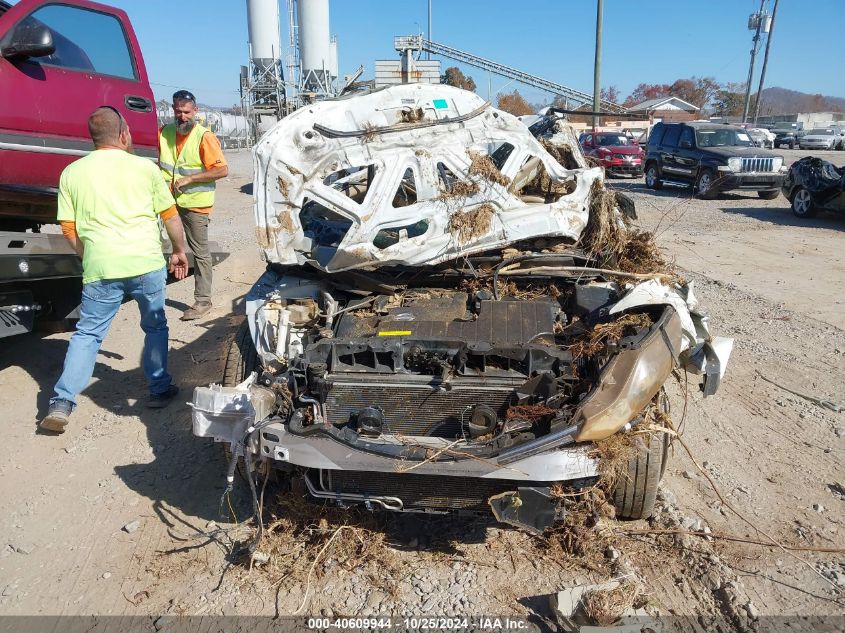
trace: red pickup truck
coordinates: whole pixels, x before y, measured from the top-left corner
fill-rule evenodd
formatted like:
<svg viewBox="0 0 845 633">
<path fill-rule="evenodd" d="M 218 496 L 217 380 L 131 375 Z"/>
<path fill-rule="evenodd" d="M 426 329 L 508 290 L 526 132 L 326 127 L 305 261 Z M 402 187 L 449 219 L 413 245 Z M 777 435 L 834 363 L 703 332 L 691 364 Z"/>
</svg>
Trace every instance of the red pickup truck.
<svg viewBox="0 0 845 633">
<path fill-rule="evenodd" d="M 92 148 L 87 129 L 87 116 L 100 105 L 110 105 L 120 110 L 131 126 L 136 154 L 157 157 L 157 123 L 153 97 L 139 45 L 127 15 L 121 10 L 85 0 L 57 3 L 46 0 L 22 0 L 14 5 L 0 0 L 0 83 L 4 96 L 0 101 L 0 229 L 14 229 L 55 222 L 55 198 L 60 172 L 73 160 L 88 153 Z"/>
<path fill-rule="evenodd" d="M 0 207 L 0 337 L 32 330 L 36 316 L 60 324 L 75 316 L 81 289 L 81 266 L 78 258 L 60 234 L 38 233 L 42 225 L 55 223 L 58 180 L 64 167 L 93 149 L 87 130 L 87 116 L 100 105 L 110 105 L 121 111 L 132 130 L 135 154 L 157 158 L 157 119 L 143 57 L 128 17 L 123 11 L 87 0 L 23 0 L 13 5 L 0 0 Z"/>
</svg>

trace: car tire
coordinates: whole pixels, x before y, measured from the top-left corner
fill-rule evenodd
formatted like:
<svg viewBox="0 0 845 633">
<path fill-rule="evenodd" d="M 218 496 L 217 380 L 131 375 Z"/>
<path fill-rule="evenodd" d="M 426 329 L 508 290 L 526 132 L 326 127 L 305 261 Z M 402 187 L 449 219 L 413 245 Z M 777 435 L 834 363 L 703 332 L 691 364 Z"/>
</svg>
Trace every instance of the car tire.
<svg viewBox="0 0 845 633">
<path fill-rule="evenodd" d="M 788 148 L 791 150 L 795 149 L 794 148 L 794 143 L 790 142 L 788 145 Z"/>
<path fill-rule="evenodd" d="M 709 169 L 703 169 L 700 172 L 695 182 L 694 192 L 697 197 L 703 199 L 713 199 L 717 193 L 714 189 L 714 172 Z"/>
<path fill-rule="evenodd" d="M 811 218 L 815 216 L 818 210 L 812 198 L 812 194 L 804 187 L 797 187 L 792 196 L 791 205 L 794 216 L 801 218 Z"/>
<path fill-rule="evenodd" d="M 234 387 L 246 380 L 252 372 L 260 370 L 261 364 L 251 336 L 247 321 L 243 321 L 238 328 L 234 337 L 230 344 L 224 365 L 223 375 L 221 383 L 223 387 Z M 237 473 L 246 481 L 247 477 L 244 462 L 239 459 L 237 466 Z M 223 442 L 222 445 L 227 464 L 231 458 L 232 454 L 229 443 Z"/>
<path fill-rule="evenodd" d="M 658 190 L 662 189 L 663 185 L 662 181 L 660 179 L 660 174 L 659 169 L 656 163 L 653 162 L 646 165 L 645 174 L 645 183 L 647 187 L 653 190 Z"/>
<path fill-rule="evenodd" d="M 617 479 L 613 493 L 613 501 L 617 519 L 628 520 L 646 519 L 652 515 L 658 488 L 668 460 L 669 434 L 661 432 L 654 432 L 649 434 L 636 436 L 634 451 L 617 474 Z"/>
<path fill-rule="evenodd" d="M 779 190 L 767 190 L 765 191 L 758 191 L 757 193 L 759 198 L 766 200 L 773 200 L 777 198 L 780 192 Z"/>
</svg>

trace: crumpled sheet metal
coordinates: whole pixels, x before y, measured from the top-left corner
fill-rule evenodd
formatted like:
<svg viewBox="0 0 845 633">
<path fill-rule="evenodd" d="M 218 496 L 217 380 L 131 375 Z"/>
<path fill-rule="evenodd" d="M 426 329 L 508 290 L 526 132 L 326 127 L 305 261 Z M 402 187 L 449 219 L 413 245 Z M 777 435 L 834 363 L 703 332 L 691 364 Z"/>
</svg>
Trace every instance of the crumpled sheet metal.
<svg viewBox="0 0 845 633">
<path fill-rule="evenodd" d="M 410 84 L 397 86 L 350 98 L 324 101 L 304 107 L 278 122 L 261 140 L 254 151 L 256 235 L 267 260 L 276 264 L 309 264 L 328 272 L 356 269 L 375 269 L 384 265 L 431 265 L 536 236 L 564 236 L 576 240 L 587 224 L 591 183 L 602 178 L 601 168 L 568 170 L 559 165 L 516 117 L 491 107 L 475 94 L 445 85 Z M 504 186 L 473 175 L 480 192 L 462 199 L 438 199 L 441 193 L 437 164 L 442 163 L 462 180 L 468 180 L 469 149 L 488 155 L 504 142 L 515 146 L 501 170 L 506 177 L 513 178 L 529 157 L 539 157 L 550 176 L 557 181 L 576 180 L 576 190 L 552 203 L 526 203 Z M 353 222 L 337 248 L 317 247 L 304 233 L 299 214 L 306 197 Z M 360 204 L 323 182 L 328 176 L 342 169 L 375 164 L 376 174 L 369 191 Z M 450 215 L 477 208 L 483 204 L 491 205 L 493 212 L 488 228 L 462 243 L 450 229 Z M 427 219 L 429 228 L 420 236 L 403 238 L 397 243 L 381 249 L 372 243 L 380 230 L 405 226 Z M 395 209 L 391 202 L 408 168 L 413 170 L 418 202 Z M 404 115 L 422 112 L 422 119 L 411 123 L 401 123 Z M 436 121 L 468 117 L 456 122 L 431 124 Z M 379 132 L 385 128 L 400 131 Z"/>
</svg>

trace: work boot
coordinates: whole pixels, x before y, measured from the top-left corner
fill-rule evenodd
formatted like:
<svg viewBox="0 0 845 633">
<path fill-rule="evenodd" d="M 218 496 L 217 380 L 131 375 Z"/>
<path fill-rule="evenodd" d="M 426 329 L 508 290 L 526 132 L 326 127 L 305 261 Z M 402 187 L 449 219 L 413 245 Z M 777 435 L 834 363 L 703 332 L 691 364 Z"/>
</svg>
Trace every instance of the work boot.
<svg viewBox="0 0 845 633">
<path fill-rule="evenodd" d="M 58 434 L 64 433 L 73 409 L 73 404 L 66 400 L 60 399 L 50 404 L 47 415 L 39 422 L 39 426 L 42 430 Z"/>
<path fill-rule="evenodd" d="M 195 320 L 201 317 L 210 311 L 212 307 L 212 303 L 209 301 L 196 301 L 193 306 L 184 311 L 180 319 L 183 321 Z"/>
<path fill-rule="evenodd" d="M 179 388 L 175 385 L 171 384 L 165 392 L 158 394 L 149 394 L 147 401 L 146 406 L 153 409 L 162 408 L 168 405 L 179 392 Z"/>
</svg>

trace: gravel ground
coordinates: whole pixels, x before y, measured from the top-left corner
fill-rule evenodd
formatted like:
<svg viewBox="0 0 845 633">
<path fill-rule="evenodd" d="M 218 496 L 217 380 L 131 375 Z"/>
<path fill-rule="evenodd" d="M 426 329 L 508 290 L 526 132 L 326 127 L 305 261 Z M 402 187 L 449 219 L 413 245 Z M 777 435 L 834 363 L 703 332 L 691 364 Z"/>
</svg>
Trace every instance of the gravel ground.
<svg viewBox="0 0 845 633">
<path fill-rule="evenodd" d="M 62 363 L 68 333 L 5 340 L 0 353 L 0 388 L 6 413 L 0 439 L 10 450 L 0 466 L 6 511 L 0 519 L 0 614 L 202 615 L 295 613 L 346 615 L 379 614 L 520 614 L 532 617 L 536 627 L 556 629 L 547 596 L 562 588 L 632 573 L 645 587 L 649 612 L 696 616 L 691 629 L 707 630 L 706 618 L 722 618 L 728 629 L 751 629 L 764 616 L 842 614 L 845 579 L 844 554 L 786 550 L 719 538 L 708 540 L 685 535 L 619 534 L 599 567 L 545 550 L 536 540 L 517 531 L 471 522 L 399 517 L 383 528 L 391 567 L 351 562 L 326 551 L 309 583 L 278 574 L 271 562 L 251 570 L 231 563 L 235 541 L 249 533 L 222 518 L 218 507 L 225 466 L 218 447 L 191 436 L 189 407 L 178 404 L 162 411 L 144 411 L 137 310 L 130 303 L 122 308 L 100 353 L 94 383 L 85 391 L 68 433 L 58 438 L 34 432 Z M 642 228 L 656 231 L 660 245 L 694 283 L 701 302 L 710 310 L 715 334 L 736 337 L 735 351 L 721 390 L 714 398 L 702 399 L 692 386 L 672 385 L 673 416 L 696 463 L 676 441 L 654 520 L 625 524 L 625 529 L 694 529 L 808 548 L 845 548 L 845 481 L 842 469 L 845 417 L 765 381 L 764 377 L 793 390 L 844 404 L 845 364 L 845 266 L 841 249 L 845 217 L 825 214 L 806 222 L 793 217 L 784 198 L 764 202 L 753 195 L 731 193 L 711 201 L 695 200 L 682 188 L 648 191 L 640 180 L 611 180 L 608 185 L 633 194 Z M 171 367 L 189 400 L 192 387 L 220 380 L 224 353 L 246 291 L 263 269 L 254 243 L 251 204 L 251 163 L 247 152 L 228 152 L 232 174 L 221 184 L 211 237 L 232 254 L 215 269 L 215 308 L 206 321 L 182 324 L 176 317 L 192 297 L 192 280 L 170 285 L 168 305 L 172 344 Z M 240 490 L 232 509 L 242 520 L 248 513 L 247 496 Z M 829 157 L 840 165 L 845 154 L 831 153 Z M 792 161 L 799 151 L 780 150 Z"/>
</svg>

